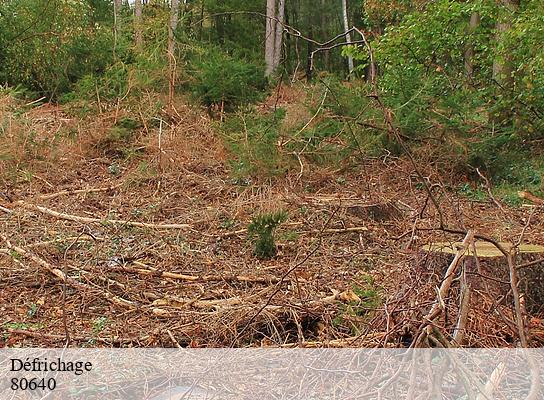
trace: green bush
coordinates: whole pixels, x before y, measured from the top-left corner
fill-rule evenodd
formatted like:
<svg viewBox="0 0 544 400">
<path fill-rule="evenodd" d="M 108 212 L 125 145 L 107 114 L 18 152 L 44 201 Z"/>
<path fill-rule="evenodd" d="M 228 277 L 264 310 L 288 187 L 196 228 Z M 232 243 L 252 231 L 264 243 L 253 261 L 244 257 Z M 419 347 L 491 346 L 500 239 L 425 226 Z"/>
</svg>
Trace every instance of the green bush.
<svg viewBox="0 0 544 400">
<path fill-rule="evenodd" d="M 203 104 L 209 107 L 222 104 L 226 111 L 232 111 L 238 106 L 255 102 L 263 97 L 263 93 L 267 86 L 263 68 L 257 65 L 244 60 L 235 58 L 219 50 L 212 48 L 199 58 L 202 58 L 192 62 L 193 74 L 193 79 L 189 84 L 189 88 L 195 96 Z"/>
<path fill-rule="evenodd" d="M 277 227 L 287 219 L 287 213 L 284 211 L 276 211 L 278 212 L 261 214 L 254 217 L 248 228 L 248 232 L 249 238 L 254 242 L 254 254 L 261 259 L 268 259 L 273 257 L 276 255 L 277 251 L 274 238 L 274 232 Z"/>
<path fill-rule="evenodd" d="M 63 0 L 38 1 L 34 0 L 7 0 L 0 3 L 0 80 L 13 86 L 21 85 L 42 95 L 55 98 L 70 90 L 73 83 L 83 76 L 90 73 L 101 73 L 112 60 L 112 38 L 111 29 L 97 20 L 94 11 L 88 3 Z M 94 2 L 107 4 L 106 0 L 98 0 Z"/>
<path fill-rule="evenodd" d="M 253 108 L 239 111 L 235 114 L 229 116 L 221 126 L 225 142 L 233 157 L 230 162 L 234 178 L 239 182 L 246 181 L 249 177 L 258 175 L 271 176 L 279 175 L 285 172 L 290 166 L 289 158 L 284 153 L 280 152 L 277 146 L 279 126 L 286 113 L 281 107 L 273 113 L 259 114 Z"/>
</svg>

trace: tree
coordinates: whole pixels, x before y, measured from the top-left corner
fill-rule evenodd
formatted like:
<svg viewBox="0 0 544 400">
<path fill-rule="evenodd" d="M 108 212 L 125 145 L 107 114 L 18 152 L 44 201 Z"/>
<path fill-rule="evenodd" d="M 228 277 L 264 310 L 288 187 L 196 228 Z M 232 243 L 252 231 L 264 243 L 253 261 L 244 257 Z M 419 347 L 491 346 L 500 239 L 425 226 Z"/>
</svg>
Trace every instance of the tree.
<svg viewBox="0 0 544 400">
<path fill-rule="evenodd" d="M 114 20 L 113 33 L 114 38 L 113 47 L 113 52 L 115 58 L 117 47 L 118 36 L 120 29 L 120 12 L 122 5 L 122 0 L 114 0 L 113 3 Z"/>
<path fill-rule="evenodd" d="M 275 36 L 275 42 L 273 62 L 273 72 L 277 71 L 281 60 L 282 44 L 283 31 L 283 27 L 285 12 L 285 0 L 279 0 L 278 5 L 277 19 L 276 23 Z"/>
<path fill-rule="evenodd" d="M 496 33 L 497 49 L 495 58 L 493 61 L 493 68 L 492 72 L 494 81 L 499 85 L 502 90 L 508 93 L 512 91 L 514 84 L 513 67 L 509 49 L 505 49 L 503 45 L 503 41 L 512 27 L 512 23 L 515 15 L 519 8 L 520 0 L 500 0 L 497 20 L 496 25 Z M 505 104 L 502 104 L 498 113 L 492 119 L 497 123 L 502 125 L 508 123 L 511 119 L 513 110 Z"/>
<path fill-rule="evenodd" d="M 179 0 L 171 0 L 171 5 L 170 18 L 168 28 L 168 48 L 169 70 L 169 102 L 171 106 L 173 100 L 175 84 L 176 66 L 175 47 L 175 32 L 178 24 L 179 14 Z"/>
<path fill-rule="evenodd" d="M 135 0 L 134 17 L 135 42 L 136 49 L 139 53 L 142 49 L 143 45 L 142 18 L 142 0 Z"/>
<path fill-rule="evenodd" d="M 265 44 L 265 61 L 266 65 L 265 76 L 270 76 L 274 71 L 275 42 L 276 32 L 276 0 L 267 0 L 266 11 L 266 21 Z"/>
<path fill-rule="evenodd" d="M 467 45 L 465 52 L 465 67 L 466 73 L 468 77 L 472 78 L 474 74 L 474 67 L 473 63 L 474 53 L 474 45 L 470 41 Z M 470 18 L 468 32 L 469 34 L 473 34 L 475 30 L 476 30 L 480 23 L 480 14 L 477 12 L 473 12 Z"/>
<path fill-rule="evenodd" d="M 349 32 L 348 32 L 350 28 L 349 27 L 348 15 L 347 4 L 347 0 L 342 0 L 342 5 L 343 21 L 346 41 L 347 43 L 351 43 L 351 36 Z M 352 73 L 354 69 L 354 65 L 353 58 L 352 56 L 348 56 L 348 70 L 350 74 Z"/>
<path fill-rule="evenodd" d="M 503 38 L 506 32 L 510 30 L 512 26 L 512 17 L 519 7 L 519 0 L 500 0 L 499 13 L 496 24 L 496 36 L 498 47 L 500 47 Z M 493 65 L 493 78 L 505 88 L 510 88 L 513 83 L 512 68 L 511 61 L 505 51 L 497 51 L 498 56 L 495 59 Z"/>
<path fill-rule="evenodd" d="M 281 60 L 282 42 L 285 14 L 285 0 L 267 0 L 266 17 L 265 60 L 266 66 L 265 75 L 269 76 L 276 72 Z"/>
</svg>

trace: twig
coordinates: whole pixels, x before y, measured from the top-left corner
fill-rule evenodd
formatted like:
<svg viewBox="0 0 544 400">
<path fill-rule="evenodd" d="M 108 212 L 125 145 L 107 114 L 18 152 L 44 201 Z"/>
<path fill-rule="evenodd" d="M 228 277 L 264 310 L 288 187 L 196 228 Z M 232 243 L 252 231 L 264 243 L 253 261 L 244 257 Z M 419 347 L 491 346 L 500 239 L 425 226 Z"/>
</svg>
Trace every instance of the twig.
<svg viewBox="0 0 544 400">
<path fill-rule="evenodd" d="M 518 287 L 518 281 L 519 279 L 515 265 L 515 259 L 514 261 L 515 254 L 510 254 L 507 256 L 508 268 L 509 266 L 510 282 L 514 303 L 515 312 L 516 320 L 516 324 L 518 329 L 518 333 L 520 341 L 522 347 L 528 347 L 528 343 L 523 320 L 523 316 L 521 308 L 519 288 Z"/>
<path fill-rule="evenodd" d="M 531 267 L 539 264 L 544 263 L 544 258 L 539 258 L 539 259 L 532 261 L 519 265 L 516 267 L 518 270 Z"/>
<path fill-rule="evenodd" d="M 167 330 L 167 333 L 169 337 L 173 343 L 176 348 L 182 348 L 182 347 L 179 343 L 175 338 L 170 330 Z"/>
<path fill-rule="evenodd" d="M 505 211 L 502 205 L 497 201 L 492 192 L 490 183 L 488 179 L 485 175 L 483 175 L 479 169 L 480 168 L 476 168 L 476 171 L 480 177 L 484 180 L 485 186 L 489 196 L 494 204 L 504 213 L 505 213 Z"/>
</svg>

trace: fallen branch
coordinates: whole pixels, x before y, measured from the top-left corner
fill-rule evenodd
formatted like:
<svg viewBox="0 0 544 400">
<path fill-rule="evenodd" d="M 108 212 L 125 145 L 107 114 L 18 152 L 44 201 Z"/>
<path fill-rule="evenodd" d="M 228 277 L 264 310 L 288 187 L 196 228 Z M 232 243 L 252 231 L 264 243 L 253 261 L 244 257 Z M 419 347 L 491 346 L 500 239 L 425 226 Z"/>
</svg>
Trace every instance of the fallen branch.
<svg viewBox="0 0 544 400">
<path fill-rule="evenodd" d="M 85 336 L 71 336 L 71 339 L 80 342 L 90 342 L 92 341 L 109 344 L 126 344 L 135 343 L 147 340 L 150 336 L 145 336 L 141 338 L 132 339 L 128 338 L 116 338 L 118 337 L 109 338 Z M 10 334 L 19 335 L 40 339 L 46 339 L 58 341 L 63 341 L 66 339 L 65 335 L 59 335 L 36 332 L 27 330 L 17 329 L 8 329 L 7 330 Z"/>
<path fill-rule="evenodd" d="M 0 211 L 2 211 L 8 214 L 11 214 L 13 211 L 12 210 L 2 206 L 0 206 Z"/>
<path fill-rule="evenodd" d="M 63 213 L 44 207 L 20 201 L 18 204 L 24 208 L 35 210 L 47 215 L 57 218 L 75 222 L 88 223 L 117 224 L 136 227 L 140 227 L 156 229 L 186 229 L 191 228 L 191 225 L 185 224 L 156 224 L 113 219 L 107 219 L 84 217 Z"/>
<path fill-rule="evenodd" d="M 374 342 L 378 340 L 386 334 L 382 332 L 377 332 L 367 335 L 362 335 L 339 339 L 334 339 L 326 341 L 305 341 L 293 343 L 286 343 L 279 346 L 281 348 L 326 348 L 328 347 L 339 348 L 354 347 L 357 343 L 357 347 L 358 347 L 367 342 L 370 343 Z"/>
<path fill-rule="evenodd" d="M 121 184 L 113 185 L 108 187 L 98 188 L 93 188 L 83 189 L 71 190 L 69 189 L 54 193 L 39 195 L 37 199 L 43 200 L 47 200 L 66 195 L 82 194 L 91 193 L 104 192 L 111 191 L 123 185 Z"/>
<path fill-rule="evenodd" d="M 238 275 L 202 275 L 204 276 L 182 274 L 158 270 L 152 267 L 138 261 L 133 261 L 133 264 L 143 268 L 137 268 L 129 266 L 122 266 L 118 268 L 120 270 L 149 276 L 160 277 L 177 280 L 193 282 L 208 282 L 215 281 L 222 282 L 220 281 L 230 282 L 234 281 L 252 283 L 264 283 L 266 284 L 279 282 L 279 278 L 270 276 L 266 277 L 261 277 Z"/>
<path fill-rule="evenodd" d="M 339 228 L 335 229 L 331 228 L 330 229 L 326 229 L 322 231 L 318 229 L 298 232 L 300 234 L 309 234 L 313 233 L 330 234 L 342 233 L 357 232 L 361 232 L 368 231 L 368 228 L 364 227 L 348 227 L 346 228 Z M 236 231 L 227 233 L 220 235 L 215 235 L 212 237 L 217 237 L 221 239 L 239 235 L 247 232 L 247 229 L 241 229 Z M 292 222 L 294 223 L 284 224 L 286 226 L 299 226 L 304 224 L 301 222 Z"/>
<path fill-rule="evenodd" d="M 86 290 L 92 290 L 95 289 L 70 277 L 60 270 L 41 258 L 20 247 L 14 245 L 4 236 L 0 234 L 0 238 L 5 241 L 9 250 L 15 252 L 15 254 L 9 254 L 13 257 L 19 255 L 31 260 L 62 281 L 76 288 Z M 105 298 L 112 303 L 123 307 L 136 308 L 136 304 L 133 302 L 122 298 L 105 291 L 101 291 Z"/>
<path fill-rule="evenodd" d="M 520 191 L 519 190 L 518 195 L 521 199 L 525 199 L 530 201 L 537 205 L 544 205 L 544 199 L 542 199 L 532 194 L 531 192 L 527 191 Z"/>
</svg>

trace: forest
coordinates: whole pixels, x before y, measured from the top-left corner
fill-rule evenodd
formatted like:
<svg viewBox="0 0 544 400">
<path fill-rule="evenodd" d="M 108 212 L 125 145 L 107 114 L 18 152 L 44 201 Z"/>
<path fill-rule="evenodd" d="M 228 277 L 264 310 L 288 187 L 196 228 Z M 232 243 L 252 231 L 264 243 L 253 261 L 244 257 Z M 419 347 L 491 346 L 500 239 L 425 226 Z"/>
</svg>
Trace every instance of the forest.
<svg viewBox="0 0 544 400">
<path fill-rule="evenodd" d="M 0 1 L 0 347 L 140 347 L 421 348 L 436 347 L 503 348 L 544 346 L 544 6 L 543 0 L 4 0 Z"/>
</svg>

